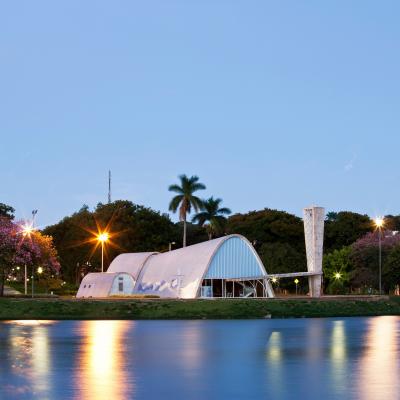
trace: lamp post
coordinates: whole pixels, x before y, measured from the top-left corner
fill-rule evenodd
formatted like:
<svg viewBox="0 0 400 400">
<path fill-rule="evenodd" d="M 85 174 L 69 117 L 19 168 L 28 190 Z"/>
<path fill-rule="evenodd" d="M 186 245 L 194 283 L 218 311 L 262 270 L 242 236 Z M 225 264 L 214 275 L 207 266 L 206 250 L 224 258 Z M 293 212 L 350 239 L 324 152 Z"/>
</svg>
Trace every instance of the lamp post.
<svg viewBox="0 0 400 400">
<path fill-rule="evenodd" d="M 172 245 L 173 245 L 177 244 L 174 242 L 170 242 L 169 245 L 169 251 L 173 250 L 172 249 Z"/>
<path fill-rule="evenodd" d="M 34 273 L 35 275 L 34 267 L 32 267 L 32 298 L 34 298 Z M 39 275 L 43 273 L 43 269 L 42 267 L 38 267 L 37 270 L 37 272 Z"/>
<path fill-rule="evenodd" d="M 27 294 L 28 287 L 27 278 L 27 265 L 25 262 L 24 269 L 24 292 L 26 296 Z"/>
<path fill-rule="evenodd" d="M 378 230 L 379 250 L 379 293 L 381 296 L 382 292 L 382 228 L 384 224 L 384 220 L 383 217 L 377 217 L 374 222 Z"/>
<path fill-rule="evenodd" d="M 296 278 L 294 281 L 294 282 L 296 286 L 296 296 L 298 293 L 298 288 L 299 280 Z"/>
<path fill-rule="evenodd" d="M 34 230 L 33 224 L 34 222 L 34 215 L 36 215 L 36 213 L 32 212 L 33 216 L 32 222 L 31 224 L 25 223 L 26 224 L 22 226 L 22 234 L 24 238 L 27 237 L 31 238 L 30 237 Z M 25 262 L 24 269 L 24 292 L 26 296 L 28 292 L 28 287 L 27 266 Z M 33 296 L 33 287 L 32 288 L 32 298 Z M 33 286 L 33 281 L 32 280 L 32 284 Z"/>
<path fill-rule="evenodd" d="M 101 272 L 104 272 L 104 246 L 107 241 L 108 241 L 109 237 L 109 233 L 107 232 L 102 232 L 97 236 L 97 240 L 101 243 Z"/>
</svg>

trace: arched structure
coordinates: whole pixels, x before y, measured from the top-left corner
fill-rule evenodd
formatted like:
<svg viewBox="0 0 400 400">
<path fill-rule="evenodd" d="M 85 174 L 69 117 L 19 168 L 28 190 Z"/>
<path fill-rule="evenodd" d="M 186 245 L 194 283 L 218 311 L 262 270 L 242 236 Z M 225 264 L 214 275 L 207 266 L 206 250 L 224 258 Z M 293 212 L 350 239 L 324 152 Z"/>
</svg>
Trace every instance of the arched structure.
<svg viewBox="0 0 400 400">
<path fill-rule="evenodd" d="M 122 272 L 129 273 L 136 281 L 144 265 L 150 256 L 157 254 L 157 252 L 142 252 L 140 253 L 124 253 L 117 256 L 111 263 L 107 271 L 108 272 Z"/>
<path fill-rule="evenodd" d="M 259 281 L 263 288 L 253 295 L 264 297 L 273 297 L 273 291 L 267 279 L 264 267 L 256 252 L 248 240 L 240 235 L 230 235 L 201 243 L 151 257 L 146 262 L 140 275 L 135 289 L 137 293 L 157 295 L 163 297 L 193 298 L 198 297 L 242 297 L 248 295 L 240 286 L 245 287 L 243 282 Z M 226 293 L 226 285 L 228 281 L 228 288 L 233 287 Z M 216 290 L 216 284 L 221 286 L 220 290 Z M 236 281 L 236 291 L 233 289 Z M 249 288 L 255 288 L 254 283 Z"/>
<path fill-rule="evenodd" d="M 312 298 L 321 296 L 324 218 L 324 208 L 314 206 L 304 209 L 304 221 L 307 256 L 307 271 L 268 275 L 261 260 L 250 242 L 241 235 L 230 235 L 172 251 L 164 253 L 147 252 L 122 254 L 114 259 L 106 273 L 89 274 L 83 279 L 76 297 L 105 297 L 117 294 L 149 294 L 167 298 L 226 297 L 275 297 L 270 281 L 275 279 L 305 277 L 309 278 L 309 293 Z"/>
<path fill-rule="evenodd" d="M 129 253 L 119 255 L 111 264 L 107 272 L 102 274 L 88 274 L 99 276 L 92 278 L 102 280 L 104 275 L 123 273 L 130 274 L 135 283 L 132 294 L 155 295 L 166 298 L 226 297 L 273 297 L 274 295 L 268 276 L 262 263 L 251 243 L 244 237 L 240 235 L 230 235 L 165 253 Z M 81 285 L 77 297 L 82 297 L 82 285 L 87 283 L 86 276 Z"/>
<path fill-rule="evenodd" d="M 84 277 L 82 281 L 76 297 L 81 298 L 99 298 L 113 296 L 120 296 L 132 294 L 136 283 L 133 277 L 127 273 L 121 272 L 107 273 L 90 273 Z"/>
</svg>

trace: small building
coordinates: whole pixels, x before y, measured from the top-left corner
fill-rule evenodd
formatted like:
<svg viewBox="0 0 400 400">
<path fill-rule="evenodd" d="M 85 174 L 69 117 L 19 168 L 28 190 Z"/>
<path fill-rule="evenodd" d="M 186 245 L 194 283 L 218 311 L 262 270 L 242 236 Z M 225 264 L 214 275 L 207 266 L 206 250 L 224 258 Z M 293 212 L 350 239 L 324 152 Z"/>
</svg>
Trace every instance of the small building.
<svg viewBox="0 0 400 400">
<path fill-rule="evenodd" d="M 131 295 L 133 292 L 135 284 L 136 283 L 132 275 L 122 272 L 108 272 L 106 273 L 90 273 L 84 277 L 81 283 L 76 297 L 81 298 L 97 298 L 113 296 L 118 296 Z"/>
<path fill-rule="evenodd" d="M 240 235 L 229 235 L 165 253 L 130 253 L 122 254 L 114 259 L 106 273 L 100 273 L 88 274 L 83 280 L 76 297 L 104 297 L 121 294 L 125 295 L 132 294 L 154 295 L 164 298 L 232 297 L 273 297 L 274 293 L 263 264 L 254 248 L 246 238 Z M 114 284 L 119 281 L 123 282 L 122 286 Z"/>
</svg>

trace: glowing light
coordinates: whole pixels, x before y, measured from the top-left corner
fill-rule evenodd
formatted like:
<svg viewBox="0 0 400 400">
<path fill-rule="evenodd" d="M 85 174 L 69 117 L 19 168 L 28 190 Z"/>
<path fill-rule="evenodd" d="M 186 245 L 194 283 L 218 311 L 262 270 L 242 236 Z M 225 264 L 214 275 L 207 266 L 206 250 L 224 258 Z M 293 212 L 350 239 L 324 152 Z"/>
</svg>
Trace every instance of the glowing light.
<svg viewBox="0 0 400 400">
<path fill-rule="evenodd" d="M 97 239 L 98 241 L 103 243 L 108 241 L 109 237 L 109 233 L 107 232 L 104 232 L 100 233 L 97 237 Z"/>
<path fill-rule="evenodd" d="M 33 224 L 25 223 L 22 227 L 22 232 L 23 236 L 29 236 L 33 233 L 34 229 L 32 225 Z"/>
<path fill-rule="evenodd" d="M 42 267 L 38 267 L 37 271 L 39 274 L 43 273 L 43 268 Z"/>
<path fill-rule="evenodd" d="M 377 228 L 379 228 L 383 227 L 384 223 L 384 218 L 382 217 L 376 217 L 374 221 L 375 224 Z"/>
<path fill-rule="evenodd" d="M 281 332 L 277 331 L 273 331 L 271 335 L 268 342 L 267 351 L 267 355 L 268 359 L 274 363 L 278 363 L 281 361 L 282 355 L 282 337 Z"/>
<path fill-rule="evenodd" d="M 296 278 L 294 281 L 295 284 L 297 285 L 299 282 L 300 281 Z"/>
<path fill-rule="evenodd" d="M 32 326 L 47 325 L 51 325 L 56 323 L 56 321 L 50 320 L 7 320 L 3 322 L 6 324 L 18 325 L 25 326 Z"/>
<path fill-rule="evenodd" d="M 77 383 L 77 389 L 80 394 L 76 397 L 82 400 L 105 399 L 123 399 L 128 397 L 128 392 L 131 397 L 135 387 L 127 384 L 125 365 L 123 356 L 124 350 L 122 343 L 127 331 L 130 327 L 130 323 L 126 321 L 87 321 L 81 325 L 81 330 L 83 339 L 79 354 L 78 363 L 80 367 L 76 373 L 74 381 Z"/>
<path fill-rule="evenodd" d="M 273 277 L 272 280 L 273 283 L 276 283 L 277 282 L 277 278 L 275 277 Z"/>
<path fill-rule="evenodd" d="M 336 272 L 334 275 L 335 279 L 340 279 L 342 275 L 341 274 L 340 272 Z"/>
</svg>

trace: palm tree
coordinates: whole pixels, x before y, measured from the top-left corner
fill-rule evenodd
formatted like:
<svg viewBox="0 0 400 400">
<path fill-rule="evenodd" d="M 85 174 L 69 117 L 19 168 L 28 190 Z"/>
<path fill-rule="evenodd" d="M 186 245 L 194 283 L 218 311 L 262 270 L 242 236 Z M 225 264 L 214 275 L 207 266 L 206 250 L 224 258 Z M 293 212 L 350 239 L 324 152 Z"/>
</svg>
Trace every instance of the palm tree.
<svg viewBox="0 0 400 400">
<path fill-rule="evenodd" d="M 193 217 L 192 222 L 196 222 L 202 226 L 206 226 L 207 231 L 209 236 L 209 240 L 211 240 L 214 234 L 220 232 L 222 228 L 226 221 L 225 215 L 231 214 L 231 209 L 224 207 L 220 208 L 220 205 L 223 199 L 210 197 L 209 199 L 203 201 L 203 207 L 202 211 L 198 213 Z"/>
<path fill-rule="evenodd" d="M 175 212 L 179 209 L 179 215 L 180 221 L 183 221 L 184 230 L 183 235 L 183 247 L 187 246 L 186 245 L 186 228 L 187 214 L 190 214 L 192 206 L 197 213 L 203 207 L 202 200 L 198 197 L 194 195 L 195 191 L 207 189 L 205 185 L 199 182 L 199 178 L 196 176 L 192 176 L 189 178 L 184 174 L 179 176 L 180 181 L 180 185 L 174 184 L 169 186 L 169 190 L 178 194 L 173 197 L 169 205 L 169 210 Z"/>
</svg>

